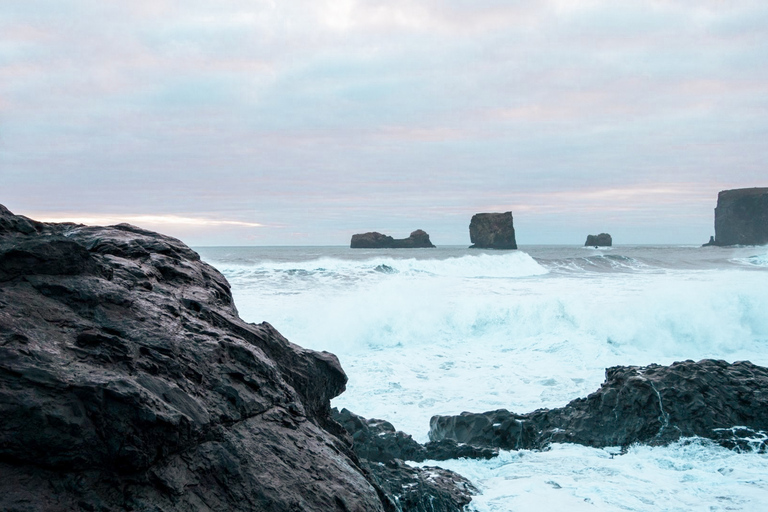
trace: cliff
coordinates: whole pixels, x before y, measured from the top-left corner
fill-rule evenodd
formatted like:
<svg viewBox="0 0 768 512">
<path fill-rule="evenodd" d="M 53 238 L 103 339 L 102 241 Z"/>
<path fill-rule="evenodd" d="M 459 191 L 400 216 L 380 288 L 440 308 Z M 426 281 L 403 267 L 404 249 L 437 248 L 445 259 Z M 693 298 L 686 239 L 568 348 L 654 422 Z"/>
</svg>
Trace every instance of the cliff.
<svg viewBox="0 0 768 512">
<path fill-rule="evenodd" d="M 431 243 L 428 233 L 420 229 L 412 232 L 408 238 L 402 239 L 394 239 L 393 237 L 376 232 L 369 232 L 361 234 L 356 234 L 352 236 L 350 246 L 352 248 L 373 248 L 377 249 L 392 248 L 432 248 L 436 247 Z"/>
<path fill-rule="evenodd" d="M 761 245 L 768 244 L 768 188 L 747 188 L 721 191 L 718 195 L 717 207 L 715 209 L 715 238 L 705 245 L 727 246 L 732 245 Z"/>
<path fill-rule="evenodd" d="M 504 249 L 517 249 L 513 220 L 511 212 L 503 213 L 480 213 L 473 215 L 469 226 L 470 240 L 473 245 L 469 248 Z"/>
<path fill-rule="evenodd" d="M 41 223 L 13 214 L 0 205 L 0 490 L 0 510 L 17 511 L 125 510 L 163 512 L 214 511 L 372 511 L 421 510 L 417 504 L 430 501 L 426 490 L 412 509 L 397 506 L 397 496 L 376 483 L 387 479 L 367 471 L 353 449 L 350 435 L 331 418 L 330 399 L 344 391 L 347 378 L 334 354 L 307 350 L 289 342 L 267 323 L 249 324 L 239 318 L 226 279 L 179 240 L 124 224 L 108 227 Z M 409 469 L 408 478 L 418 478 L 421 470 Z M 386 471 L 397 476 L 397 467 Z"/>
</svg>

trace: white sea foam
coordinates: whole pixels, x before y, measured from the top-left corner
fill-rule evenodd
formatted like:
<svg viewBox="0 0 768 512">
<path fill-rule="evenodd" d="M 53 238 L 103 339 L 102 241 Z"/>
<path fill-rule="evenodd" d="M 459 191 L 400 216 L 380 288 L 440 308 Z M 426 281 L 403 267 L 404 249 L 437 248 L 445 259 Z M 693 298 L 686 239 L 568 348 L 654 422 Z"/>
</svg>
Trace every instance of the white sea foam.
<svg viewBox="0 0 768 512">
<path fill-rule="evenodd" d="M 734 510 L 747 511 L 768 510 L 768 456 L 759 454 L 739 454 L 700 439 L 688 439 L 663 447 L 634 446 L 624 455 L 615 456 L 608 451 L 576 445 L 556 444 L 547 452 L 502 452 L 499 457 L 486 461 L 460 460 L 438 462 L 428 461 L 418 465 L 438 466 L 456 471 L 473 481 L 482 493 L 474 498 L 469 508 L 478 512 L 490 512 L 560 510 L 595 511 L 623 510 L 639 512 L 676 511 L 719 511 Z"/>
<path fill-rule="evenodd" d="M 449 258 L 377 256 L 314 257 L 290 262 L 255 261 L 251 264 L 216 264 L 229 277 L 241 316 L 250 321 L 268 320 L 294 343 L 336 353 L 349 377 L 347 391 L 332 402 L 368 417 L 385 418 L 420 441 L 425 441 L 431 415 L 506 408 L 521 413 L 544 407 L 559 407 L 600 387 L 606 366 L 659 363 L 710 357 L 768 365 L 768 274 L 752 258 L 748 264 L 733 261 L 750 253 L 675 248 L 671 255 L 653 247 L 628 254 L 616 249 L 609 255 L 578 256 L 579 250 L 563 254 L 548 248 L 538 262 L 525 253 L 481 253 Z M 638 448 L 612 460 L 606 451 L 563 445 L 542 453 L 507 454 L 493 461 L 454 461 L 447 463 L 479 485 L 485 493 L 474 501 L 479 511 L 523 510 L 562 509 L 614 510 L 626 506 L 630 510 L 757 510 L 768 504 L 763 472 L 752 484 L 746 476 L 763 456 L 740 456 L 706 444 L 697 443 L 661 448 Z M 719 457 L 728 459 L 724 475 L 714 467 Z M 685 471 L 674 469 L 692 463 Z"/>
</svg>

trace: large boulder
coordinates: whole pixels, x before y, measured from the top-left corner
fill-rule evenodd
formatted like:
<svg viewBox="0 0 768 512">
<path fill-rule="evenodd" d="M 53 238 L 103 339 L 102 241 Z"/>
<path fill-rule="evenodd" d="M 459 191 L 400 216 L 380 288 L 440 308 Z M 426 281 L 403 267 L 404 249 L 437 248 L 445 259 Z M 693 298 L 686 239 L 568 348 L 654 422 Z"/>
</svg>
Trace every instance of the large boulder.
<svg viewBox="0 0 768 512">
<path fill-rule="evenodd" d="M 0 208 L 0 510 L 12 512 L 89 510 L 180 511 L 404 511 L 364 468 L 351 448 L 351 437 L 331 418 L 330 400 L 345 390 L 346 377 L 334 354 L 307 350 L 290 343 L 268 323 L 248 324 L 239 318 L 226 279 L 179 240 L 124 224 L 104 228 L 70 224 L 39 223 Z"/>
<path fill-rule="evenodd" d="M 517 414 L 503 409 L 481 413 L 465 413 L 455 416 L 435 416 L 431 419 L 429 437 L 433 440 L 450 440 L 476 446 L 497 447 L 503 449 L 541 449 L 552 443 L 574 443 L 597 447 L 616 446 L 625 447 L 633 443 L 666 444 L 684 437 L 695 436 L 713 439 L 727 447 L 764 450 L 768 421 L 768 369 L 748 362 L 727 363 L 719 360 L 703 360 L 698 362 L 686 361 L 666 366 L 652 365 L 644 367 L 613 367 L 606 370 L 606 379 L 599 390 L 585 398 L 577 399 L 558 409 L 542 409 L 526 414 Z"/>
<path fill-rule="evenodd" d="M 768 244 L 768 188 L 747 188 L 720 191 L 718 195 L 717 207 L 715 209 L 715 237 L 707 245 L 729 246 L 734 245 L 761 245 Z"/>
<path fill-rule="evenodd" d="M 593 247 L 612 247 L 612 238 L 610 234 L 605 233 L 601 233 L 597 235 L 588 235 L 586 241 L 584 245 L 586 247 L 590 246 Z"/>
<path fill-rule="evenodd" d="M 469 248 L 494 249 L 517 249 L 513 220 L 511 212 L 503 213 L 480 213 L 473 215 L 469 226 L 470 238 L 473 245 Z"/>
<path fill-rule="evenodd" d="M 350 246 L 352 248 L 372 248 L 376 249 L 399 248 L 432 248 L 436 247 L 431 243 L 428 233 L 420 229 L 412 232 L 408 238 L 402 239 L 394 239 L 393 237 L 376 232 L 370 232 L 359 234 L 352 235 Z"/>
</svg>

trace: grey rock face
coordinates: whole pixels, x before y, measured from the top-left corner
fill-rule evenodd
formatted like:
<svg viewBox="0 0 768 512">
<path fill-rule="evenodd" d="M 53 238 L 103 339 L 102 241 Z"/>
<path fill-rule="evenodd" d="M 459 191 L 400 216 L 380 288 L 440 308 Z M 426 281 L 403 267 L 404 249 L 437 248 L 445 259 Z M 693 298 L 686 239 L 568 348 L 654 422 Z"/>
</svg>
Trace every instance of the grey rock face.
<svg viewBox="0 0 768 512">
<path fill-rule="evenodd" d="M 598 247 L 608 247 L 612 246 L 612 238 L 610 234 L 605 233 L 601 233 L 597 235 L 588 235 L 586 241 L 584 245 L 585 247 L 589 246 Z"/>
<path fill-rule="evenodd" d="M 513 220 L 511 212 L 503 213 L 480 213 L 473 215 L 469 227 L 470 235 L 470 239 L 473 245 L 469 248 L 500 249 L 517 249 Z"/>
<path fill-rule="evenodd" d="M 768 188 L 748 188 L 721 191 L 718 195 L 717 207 L 715 209 L 715 234 L 714 245 L 722 246 L 737 245 L 761 245 L 768 244 Z"/>
<path fill-rule="evenodd" d="M 360 234 L 356 234 L 352 236 L 350 246 L 352 248 L 415 248 L 432 248 L 436 247 L 431 243 L 428 233 L 420 229 L 412 232 L 408 238 L 402 239 L 394 239 L 393 237 L 376 232 L 371 232 Z"/>
<path fill-rule="evenodd" d="M 0 509 L 7 511 L 133 510 L 138 511 L 393 511 L 392 504 L 373 479 L 362 470 L 345 433 L 330 417 L 330 399 L 345 390 L 346 377 L 335 355 L 303 349 L 287 341 L 270 324 L 247 324 L 238 317 L 226 279 L 178 240 L 128 225 L 100 228 L 71 224 L 45 224 L 15 215 L 0 206 Z"/>
<path fill-rule="evenodd" d="M 430 439 L 437 440 L 451 439 L 459 443 L 508 449 L 541 449 L 554 442 L 566 442 L 598 447 L 613 446 L 627 446 L 634 443 L 666 444 L 687 436 L 698 436 L 712 439 L 730 448 L 744 448 L 751 443 L 755 432 L 768 431 L 768 369 L 746 362 L 729 363 L 714 360 L 680 362 L 667 366 L 652 365 L 644 367 L 613 367 L 606 370 L 606 379 L 599 390 L 585 398 L 578 399 L 559 409 L 542 409 L 526 414 L 516 414 L 504 409 L 482 413 L 465 413 L 455 416 L 434 416 L 430 423 Z M 767 449 L 763 441 L 757 449 Z"/>
</svg>

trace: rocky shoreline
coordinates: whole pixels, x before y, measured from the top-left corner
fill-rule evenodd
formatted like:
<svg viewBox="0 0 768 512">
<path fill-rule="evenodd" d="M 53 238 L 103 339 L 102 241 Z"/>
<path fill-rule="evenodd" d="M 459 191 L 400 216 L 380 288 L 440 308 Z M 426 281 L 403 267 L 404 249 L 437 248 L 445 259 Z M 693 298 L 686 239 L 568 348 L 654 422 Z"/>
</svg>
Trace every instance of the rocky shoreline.
<svg viewBox="0 0 768 512">
<path fill-rule="evenodd" d="M 547 449 L 551 443 L 575 443 L 596 447 L 669 444 L 687 436 L 706 437 L 730 449 L 766 451 L 768 421 L 768 369 L 747 362 L 685 361 L 666 366 L 619 366 L 607 369 L 605 383 L 595 392 L 561 407 L 520 414 L 505 410 L 432 417 L 429 442 L 422 445 L 384 420 L 366 419 L 350 411 L 330 409 L 330 400 L 344 391 L 347 378 L 335 355 L 304 349 L 289 342 L 268 323 L 252 324 L 240 320 L 226 279 L 179 240 L 125 224 L 109 227 L 40 223 L 0 208 L 0 509 L 16 512 L 42 510 L 227 511 L 462 511 L 477 491 L 462 475 L 435 467 L 415 467 L 405 463 L 462 458 L 491 459 L 501 450 Z"/>
<path fill-rule="evenodd" d="M 330 399 L 344 391 L 347 377 L 333 354 L 303 349 L 287 341 L 270 324 L 248 324 L 239 318 L 226 279 L 179 240 L 125 224 L 106 228 L 38 222 L 13 214 L 0 205 L 0 484 L 0 509 L 13 512 L 89 510 L 178 511 L 240 510 L 279 511 L 421 511 L 443 488 L 467 501 L 471 489 L 463 478 L 446 471 L 422 470 L 395 463 L 382 470 L 355 455 L 350 435 L 331 417 Z M 407 508 L 394 487 L 385 485 L 398 479 L 432 484 L 411 486 Z M 433 510 L 460 510 L 459 506 Z"/>
</svg>

